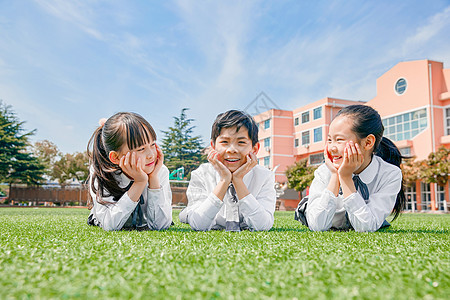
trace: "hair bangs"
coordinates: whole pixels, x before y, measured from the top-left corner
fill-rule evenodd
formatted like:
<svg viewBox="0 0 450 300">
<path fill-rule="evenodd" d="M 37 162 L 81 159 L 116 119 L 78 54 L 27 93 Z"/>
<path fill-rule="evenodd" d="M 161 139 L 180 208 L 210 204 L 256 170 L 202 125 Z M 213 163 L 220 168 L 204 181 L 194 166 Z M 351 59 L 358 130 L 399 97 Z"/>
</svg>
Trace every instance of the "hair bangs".
<svg viewBox="0 0 450 300">
<path fill-rule="evenodd" d="M 253 146 L 258 143 L 258 128 L 255 122 L 251 116 L 246 113 L 242 111 L 235 110 L 231 110 L 224 113 L 219 114 L 214 122 L 212 126 L 211 135 L 211 139 L 214 144 L 222 129 L 236 127 L 236 133 L 243 127 L 247 129 L 249 137 L 252 141 Z"/>
<path fill-rule="evenodd" d="M 126 126 L 126 143 L 129 149 L 132 150 L 151 142 L 152 140 L 156 140 L 156 135 L 153 130 L 147 127 L 143 123 L 136 120 L 130 120 L 131 122 L 124 123 L 124 126 Z"/>
</svg>

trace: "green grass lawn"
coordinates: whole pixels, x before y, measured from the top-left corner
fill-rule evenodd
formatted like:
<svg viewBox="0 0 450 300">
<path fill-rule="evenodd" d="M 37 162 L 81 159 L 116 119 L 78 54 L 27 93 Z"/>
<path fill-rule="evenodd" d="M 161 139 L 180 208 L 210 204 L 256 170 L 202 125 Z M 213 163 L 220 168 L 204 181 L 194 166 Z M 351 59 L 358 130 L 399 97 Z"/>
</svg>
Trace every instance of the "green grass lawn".
<svg viewBox="0 0 450 300">
<path fill-rule="evenodd" d="M 357 298 L 408 299 L 450 299 L 450 215 L 404 214 L 389 229 L 374 233 L 338 232 L 311 232 L 293 219 L 293 212 L 276 212 L 274 229 L 268 232 L 249 232 L 231 233 L 222 231 L 195 232 L 177 220 L 178 211 L 174 211 L 174 226 L 163 232 L 106 232 L 99 228 L 86 226 L 87 209 L 11 208 L 0 208 L 0 299 L 17 298 L 137 298 L 230 299 L 289 299 Z"/>
</svg>

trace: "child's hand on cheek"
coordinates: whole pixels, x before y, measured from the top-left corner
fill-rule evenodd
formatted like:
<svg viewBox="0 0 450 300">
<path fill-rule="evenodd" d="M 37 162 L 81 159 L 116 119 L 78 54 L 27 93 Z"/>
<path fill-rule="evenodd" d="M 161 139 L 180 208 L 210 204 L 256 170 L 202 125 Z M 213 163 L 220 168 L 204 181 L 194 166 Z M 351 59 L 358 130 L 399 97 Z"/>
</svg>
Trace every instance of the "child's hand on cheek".
<svg viewBox="0 0 450 300">
<path fill-rule="evenodd" d="M 251 152 L 246 156 L 247 160 L 246 163 L 245 163 L 235 171 L 232 174 L 232 181 L 234 182 L 237 180 L 242 180 L 245 175 L 254 167 L 257 165 L 257 159 L 255 154 Z"/>
<path fill-rule="evenodd" d="M 164 160 L 164 155 L 161 149 L 158 145 L 155 145 L 156 150 L 157 152 L 157 156 L 155 160 L 155 165 L 153 171 L 149 174 L 148 175 L 148 180 L 149 188 L 152 189 L 156 189 L 160 188 L 160 183 L 159 179 L 158 174 L 162 167 Z"/>
<path fill-rule="evenodd" d="M 338 170 L 340 177 L 352 177 L 352 174 L 360 168 L 364 161 L 364 158 L 359 145 L 352 141 L 348 142 L 344 151 L 344 155 L 343 162 Z"/>
<path fill-rule="evenodd" d="M 121 158 L 119 162 L 119 166 L 125 174 L 132 178 L 135 182 L 146 182 L 148 178 L 147 174 L 143 171 L 142 167 L 142 163 L 140 159 L 136 159 L 136 154 L 134 153 L 128 152 L 126 155 Z"/>
<path fill-rule="evenodd" d="M 230 171 L 219 159 L 219 153 L 215 150 L 211 150 L 211 151 L 208 155 L 208 160 L 219 174 L 221 178 L 221 180 L 227 183 L 230 183 L 232 179 L 232 175 Z"/>
<path fill-rule="evenodd" d="M 335 166 L 332 161 L 332 158 L 329 152 L 328 151 L 328 144 L 326 144 L 324 151 L 325 163 L 328 168 L 331 172 L 333 174 L 337 174 L 338 170 Z"/>
<path fill-rule="evenodd" d="M 163 165 L 164 161 L 164 155 L 161 149 L 158 145 L 155 145 L 155 146 L 157 153 L 157 157 L 155 160 L 155 166 L 153 170 L 149 175 L 149 177 L 153 177 L 157 176 Z"/>
</svg>

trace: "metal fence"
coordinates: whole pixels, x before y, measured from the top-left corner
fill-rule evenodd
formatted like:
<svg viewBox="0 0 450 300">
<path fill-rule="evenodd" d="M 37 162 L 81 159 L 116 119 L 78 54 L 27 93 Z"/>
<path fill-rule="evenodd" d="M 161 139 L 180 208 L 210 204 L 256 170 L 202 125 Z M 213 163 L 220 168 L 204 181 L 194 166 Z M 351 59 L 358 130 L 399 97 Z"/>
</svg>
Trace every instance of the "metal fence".
<svg viewBox="0 0 450 300">
<path fill-rule="evenodd" d="M 14 185 L 10 187 L 9 202 L 11 205 L 23 203 L 27 203 L 30 205 L 46 205 L 50 206 L 59 205 L 63 206 L 72 205 L 86 206 L 89 196 L 87 186 L 67 187 L 22 187 Z"/>
<path fill-rule="evenodd" d="M 45 205 L 46 206 L 86 206 L 90 196 L 86 185 L 71 186 L 63 187 L 56 186 L 44 187 L 28 187 L 11 185 L 9 195 L 9 205 L 19 205 L 23 204 L 35 206 Z M 186 193 L 187 187 L 183 186 L 175 186 L 171 182 L 172 198 L 172 202 L 175 207 L 183 207 L 187 205 L 187 200 Z"/>
</svg>

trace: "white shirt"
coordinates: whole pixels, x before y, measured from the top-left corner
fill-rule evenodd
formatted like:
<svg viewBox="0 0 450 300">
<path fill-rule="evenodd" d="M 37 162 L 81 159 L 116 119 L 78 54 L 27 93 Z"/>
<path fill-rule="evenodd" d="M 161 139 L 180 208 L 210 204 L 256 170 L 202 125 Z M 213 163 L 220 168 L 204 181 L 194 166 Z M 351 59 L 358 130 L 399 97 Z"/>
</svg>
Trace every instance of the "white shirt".
<svg viewBox="0 0 450 300">
<path fill-rule="evenodd" d="M 308 203 L 306 209 L 306 216 L 309 228 L 315 231 L 323 231 L 328 230 L 332 227 L 339 229 L 345 229 L 346 221 L 345 213 L 347 212 L 349 220 L 355 231 L 364 232 L 373 232 L 379 229 L 386 218 L 392 211 L 402 184 L 402 176 L 401 169 L 391 164 L 386 162 L 381 158 L 374 155 L 370 164 L 359 175 L 360 179 L 367 185 L 369 193 L 369 200 L 364 200 L 359 191 L 352 194 L 345 198 L 341 195 L 335 196 L 332 192 L 327 189 L 331 176 L 331 172 L 325 164 L 321 165 L 315 172 L 315 176 L 310 188 Z"/>
<path fill-rule="evenodd" d="M 161 186 L 160 189 L 149 189 L 147 184 L 142 195 L 144 199 L 144 204 L 140 204 L 143 213 L 144 221 L 143 225 L 147 225 L 151 230 L 160 230 L 168 228 L 172 222 L 172 209 L 171 205 L 172 199 L 172 195 L 169 183 L 169 171 L 164 164 L 158 174 Z M 97 199 L 97 196 L 90 187 L 90 194 L 93 200 L 94 205 L 91 211 L 99 226 L 106 230 L 120 230 L 128 220 L 135 209 L 139 202 L 132 201 L 126 191 L 118 201 L 114 201 L 112 196 Z M 124 173 L 114 175 L 120 187 L 124 188 L 128 186 L 131 181 Z M 98 200 L 107 203 L 103 204 L 99 203 Z"/>
<path fill-rule="evenodd" d="M 212 229 L 224 229 L 226 220 L 224 200 L 223 202 L 212 192 L 220 180 L 219 175 L 210 163 L 201 164 L 199 168 L 191 173 L 191 179 L 187 191 L 188 205 L 179 215 L 180 221 L 184 223 L 189 223 L 192 229 L 205 231 Z M 275 182 L 275 178 L 273 172 L 261 166 L 257 165 L 244 176 L 243 180 L 248 189 L 250 194 L 238 201 L 240 221 L 246 224 L 250 230 L 255 231 L 268 230 L 272 228 L 274 220 L 274 215 L 276 200 L 276 194 L 274 186 Z M 230 193 L 227 192 L 225 197 L 231 197 Z"/>
</svg>

